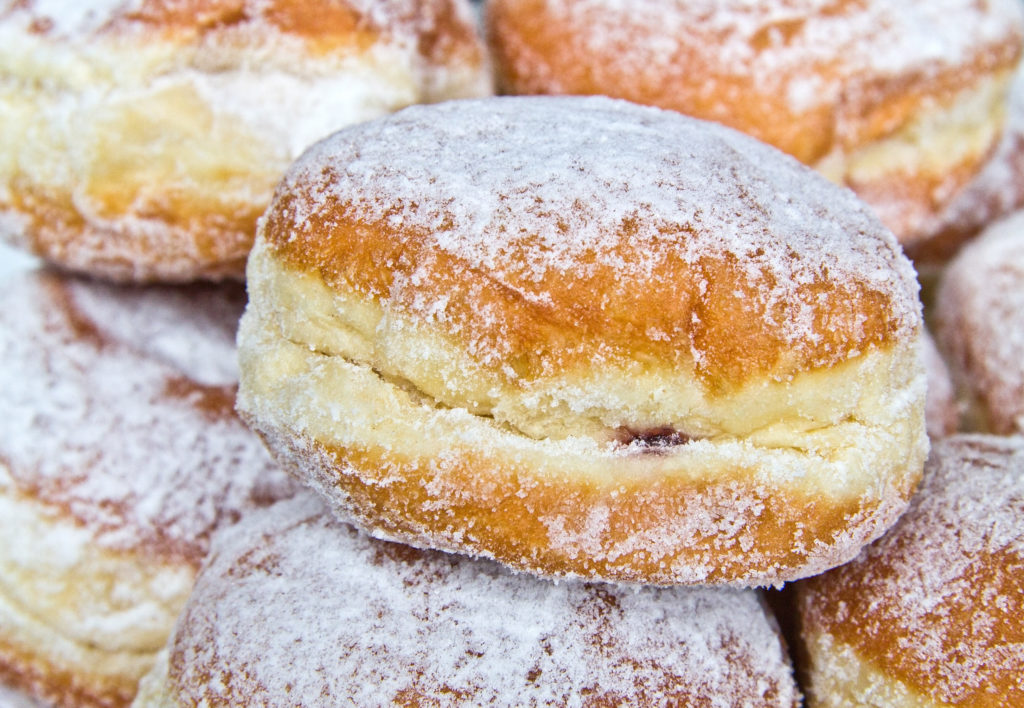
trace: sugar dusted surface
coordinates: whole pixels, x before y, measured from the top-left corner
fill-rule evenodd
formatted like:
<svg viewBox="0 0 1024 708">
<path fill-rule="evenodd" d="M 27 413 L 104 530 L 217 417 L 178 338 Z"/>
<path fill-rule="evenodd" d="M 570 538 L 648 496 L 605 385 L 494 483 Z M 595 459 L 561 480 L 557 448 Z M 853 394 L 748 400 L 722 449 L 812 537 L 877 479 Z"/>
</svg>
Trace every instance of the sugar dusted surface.
<svg viewBox="0 0 1024 708">
<path fill-rule="evenodd" d="M 0 418 L 0 456 L 9 467 L 15 486 L 91 529 L 101 547 L 124 550 L 145 547 L 196 563 L 204 555 L 210 532 L 218 525 L 236 520 L 242 512 L 291 493 L 291 482 L 270 460 L 258 439 L 240 423 L 233 411 L 235 373 L 233 335 L 242 300 L 239 290 L 219 288 L 127 290 L 80 281 L 64 280 L 53 274 L 25 273 L 2 284 L 3 309 L 0 315 L 0 399 L 6 414 Z"/>
<path fill-rule="evenodd" d="M 943 277 L 936 303 L 940 341 L 966 379 L 969 386 L 983 401 L 988 413 L 989 424 L 994 432 L 1024 432 L 1024 212 L 1017 213 L 991 226 L 964 249 L 950 265 Z"/>
<path fill-rule="evenodd" d="M 1003 705 L 1017 705 L 1024 696 L 1024 637 L 1019 620 L 1024 612 L 1024 439 L 977 436 L 957 436 L 935 444 L 920 492 L 893 531 L 866 549 L 856 561 L 812 582 L 814 605 L 826 604 L 826 611 L 814 606 L 811 623 L 858 647 L 858 654 L 940 701 L 964 705 L 983 699 Z"/>
<path fill-rule="evenodd" d="M 849 81 L 865 75 L 887 81 L 916 74 L 930 77 L 971 62 L 984 50 L 1020 33 L 1021 9 L 1013 0 L 986 2 L 983 10 L 969 0 L 942 0 L 927 2 L 836 2 L 832 0 L 774 0 L 754 3 L 747 0 L 642 0 L 623 4 L 621 0 L 546 0 L 552 24 L 570 22 L 572 26 L 589 28 L 581 40 L 590 56 L 612 56 L 632 63 L 622 73 L 635 75 L 639 84 L 658 86 L 656 72 L 670 71 L 683 46 L 696 46 L 724 77 L 745 77 L 753 85 L 785 97 L 794 113 L 838 102 L 851 87 Z M 866 84 L 852 90 L 868 91 Z"/>
<path fill-rule="evenodd" d="M 1007 116 L 1003 136 L 994 153 L 979 173 L 936 218 L 934 222 L 923 228 L 931 237 L 950 241 L 948 248 L 954 248 L 989 224 L 1024 206 L 1024 71 L 1018 70 L 1011 89 L 1007 107 Z"/>
<path fill-rule="evenodd" d="M 549 281 L 579 282 L 603 267 L 613 269 L 617 283 L 651 277 L 676 259 L 694 267 L 707 257 L 736 264 L 760 301 L 753 309 L 771 314 L 765 327 L 794 348 L 822 337 L 814 327 L 829 294 L 809 298 L 802 290 L 824 280 L 830 289 L 859 286 L 876 293 L 888 303 L 887 322 L 904 336 L 917 329 L 919 307 L 915 276 L 890 235 L 849 192 L 837 188 L 788 157 L 735 132 L 675 114 L 607 99 L 534 97 L 459 102 L 407 109 L 386 119 L 344 130 L 312 147 L 287 174 L 277 195 L 295 192 L 307 196 L 277 204 L 290 228 L 300 236 L 312 234 L 336 207 L 347 217 L 427 235 L 437 251 L 510 287 L 528 302 L 545 303 Z M 444 321 L 446 303 L 427 298 L 418 305 L 427 321 Z M 426 269 L 391 284 L 391 294 L 418 287 Z M 679 333 L 653 330 L 636 334 L 653 340 L 673 338 Z M 622 231 L 631 233 L 624 247 Z"/>
<path fill-rule="evenodd" d="M 586 697 L 600 702 L 657 704 L 667 699 L 713 706 L 796 704 L 797 696 L 777 634 L 753 592 L 701 589 L 679 590 L 635 589 L 567 582 L 553 584 L 505 571 L 493 564 L 371 540 L 332 518 L 316 500 L 302 497 L 258 513 L 219 538 L 171 643 L 170 676 L 182 700 L 215 706 L 376 704 L 389 701 L 477 705 L 580 705 Z M 252 641 L 253 627 L 259 627 L 260 641 Z"/>
</svg>

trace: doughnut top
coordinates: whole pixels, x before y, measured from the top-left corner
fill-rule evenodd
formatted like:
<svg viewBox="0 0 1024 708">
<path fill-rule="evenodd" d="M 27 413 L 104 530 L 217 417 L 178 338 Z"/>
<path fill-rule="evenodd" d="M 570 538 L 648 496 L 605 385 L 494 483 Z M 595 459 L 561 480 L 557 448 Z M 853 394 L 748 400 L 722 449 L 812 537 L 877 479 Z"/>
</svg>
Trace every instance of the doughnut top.
<svg viewBox="0 0 1024 708">
<path fill-rule="evenodd" d="M 113 32 L 158 31 L 165 37 L 190 37 L 216 33 L 258 41 L 270 30 L 306 40 L 309 46 L 335 51 L 350 47 L 364 49 L 378 40 L 417 46 L 423 56 L 439 62 L 453 55 L 480 54 L 468 6 L 460 0 L 276 0 L 95 0 L 89 3 L 70 0 L 11 0 L 0 16 L 21 14 L 30 31 L 59 38 L 78 38 Z"/>
<path fill-rule="evenodd" d="M 234 330 L 245 299 L 239 288 L 123 289 L 59 278 L 50 274 L 28 273 L 3 283 L 0 319 L 0 399 L 0 484 L 6 494 L 25 495 L 68 516 L 92 531 L 99 546 L 112 549 L 146 548 L 164 556 L 198 563 L 205 554 L 211 530 L 249 510 L 293 493 L 292 481 L 273 464 L 257 437 L 240 422 L 233 410 L 236 384 Z"/>
<path fill-rule="evenodd" d="M 407 109 L 393 116 L 341 131 L 311 148 L 286 174 L 262 223 L 261 234 L 273 252 L 294 269 L 317 272 L 335 289 L 361 293 L 438 326 L 482 364 L 508 363 L 520 377 L 537 377 L 581 363 L 629 358 L 695 367 L 709 384 L 735 384 L 759 373 L 781 378 L 815 367 L 837 364 L 867 349 L 916 336 L 920 318 L 915 275 L 889 232 L 852 196 L 775 150 L 730 130 L 669 112 L 602 98 L 530 97 L 457 102 Z"/>
<path fill-rule="evenodd" d="M 864 551 L 856 561 L 810 581 L 815 600 L 810 622 L 853 646 L 888 672 L 947 705 L 1018 705 L 1024 696 L 1020 670 L 1024 663 L 1024 515 L 1024 439 L 983 436 L 956 436 L 934 444 L 921 489 L 895 528 Z"/>
<path fill-rule="evenodd" d="M 355 704 L 448 705 L 562 705 L 586 696 L 587 705 L 669 704 L 793 706 L 797 697 L 780 641 L 755 593 L 731 590 L 627 588 L 566 582 L 554 584 L 509 572 L 492 563 L 374 540 L 338 521 L 313 497 L 300 497 L 252 515 L 216 539 L 210 563 L 202 572 L 172 640 L 169 674 L 182 702 L 214 706 Z M 252 641 L 253 627 L 259 627 L 260 641 Z"/>
<path fill-rule="evenodd" d="M 677 110 L 738 127 L 810 164 L 820 159 L 834 143 L 849 146 L 872 140 L 899 125 L 924 90 L 940 96 L 969 86 L 995 67 L 1011 67 L 1019 56 L 1022 26 L 1018 1 L 935 0 L 891 2 L 884 0 L 721 0 L 639 0 L 625 5 L 618 0 L 508 0 L 494 3 L 490 15 L 492 34 L 514 26 L 515 43 L 528 42 L 537 55 L 517 45 L 509 50 L 511 66 L 506 69 L 517 93 L 601 94 L 602 87 L 615 86 L 621 97 Z M 868 110 L 884 101 L 890 105 L 881 114 Z"/>
</svg>

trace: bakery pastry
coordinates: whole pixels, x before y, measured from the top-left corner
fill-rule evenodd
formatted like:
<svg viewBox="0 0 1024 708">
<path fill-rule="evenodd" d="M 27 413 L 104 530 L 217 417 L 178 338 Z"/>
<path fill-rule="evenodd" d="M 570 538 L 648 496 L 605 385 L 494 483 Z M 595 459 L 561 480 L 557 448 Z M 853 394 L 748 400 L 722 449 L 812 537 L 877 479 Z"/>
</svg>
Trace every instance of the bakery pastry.
<svg viewBox="0 0 1024 708">
<path fill-rule="evenodd" d="M 921 490 L 895 528 L 864 551 L 854 562 L 797 584 L 803 638 L 809 659 L 806 687 L 808 708 L 822 706 L 1019 706 L 1024 700 L 1024 631 L 1020 619 L 1024 612 L 1024 439 L 975 435 L 951 437 L 934 445 Z"/>
<path fill-rule="evenodd" d="M 166 640 L 207 549 L 212 530 L 236 521 L 243 513 L 294 493 L 295 483 L 272 463 L 256 436 L 246 429 L 233 411 L 236 378 L 234 330 L 245 299 L 240 288 L 122 289 L 32 272 L 3 281 L 0 320 L 0 510 L 0 680 L 59 706 L 127 706 L 139 681 Z"/>
<path fill-rule="evenodd" d="M 0 200 L 0 237 L 72 271 L 122 281 L 182 281 L 241 277 L 257 221 L 285 167 L 309 144 L 346 124 L 372 118 L 412 103 L 489 94 L 490 80 L 467 0 L 270 0 L 162 0 L 67 2 L 48 0 L 8 0 L 0 4 Z"/>
<path fill-rule="evenodd" d="M 624 3 L 607 0 L 490 0 L 487 6 L 488 39 L 494 53 L 498 86 L 508 93 L 604 94 L 671 109 L 729 125 L 782 149 L 857 192 L 906 245 L 928 235 L 929 223 L 979 169 L 996 145 L 1003 125 L 1008 87 L 1022 49 L 1021 3 L 1011 0 L 980 3 L 969 0 L 867 1 L 835 3 L 774 0 L 770 2 L 654 0 Z"/>
<path fill-rule="evenodd" d="M 926 451 L 920 305 L 913 270 L 886 229 L 856 199 L 784 155 L 734 131 L 665 111 L 602 98 L 535 97 L 466 101 L 406 109 L 392 117 L 346 129 L 315 146 L 287 172 L 265 217 L 248 268 L 249 305 L 240 329 L 240 411 L 284 465 L 327 497 L 338 512 L 382 538 L 489 557 L 530 573 L 645 583 L 776 584 L 844 562 L 897 518 L 917 482 Z"/>
<path fill-rule="evenodd" d="M 286 706 L 384 705 L 484 705 L 499 706 L 620 705 L 797 706 L 800 698 L 777 630 L 756 592 L 727 589 L 638 589 L 572 582 L 556 584 L 510 573 L 496 564 L 374 540 L 335 519 L 318 500 L 312 497 L 288 501 L 249 517 L 215 541 L 215 547 L 175 630 L 164 659 L 145 680 L 134 708 Z"/>
</svg>

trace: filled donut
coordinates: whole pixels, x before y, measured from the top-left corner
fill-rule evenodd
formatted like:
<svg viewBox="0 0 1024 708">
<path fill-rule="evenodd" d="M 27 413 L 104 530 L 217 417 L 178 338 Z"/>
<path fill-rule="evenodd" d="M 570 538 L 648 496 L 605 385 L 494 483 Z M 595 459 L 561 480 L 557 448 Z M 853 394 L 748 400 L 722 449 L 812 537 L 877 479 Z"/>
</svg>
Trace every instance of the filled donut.
<svg viewBox="0 0 1024 708">
<path fill-rule="evenodd" d="M 601 98 L 534 97 L 466 101 L 406 109 L 392 117 L 346 129 L 314 146 L 288 171 L 264 219 L 248 268 L 249 305 L 240 328 L 240 411 L 284 465 L 327 497 L 337 511 L 380 538 L 488 557 L 529 573 L 645 583 L 775 584 L 844 562 L 896 520 L 917 482 L 926 452 L 920 305 L 913 271 L 890 234 L 856 199 L 781 153 L 733 131 L 662 110 Z"/>
<path fill-rule="evenodd" d="M 490 80 L 467 0 L 314 0 L 309 2 L 240 0 L 110 0 L 70 3 L 47 0 L 5 0 L 0 9 L 0 237 L 69 270 L 121 281 L 189 281 L 197 279 L 241 278 L 257 220 L 286 166 L 308 145 L 344 125 L 375 117 L 407 105 L 489 93 Z"/>
<path fill-rule="evenodd" d="M 1020 623 L 1024 612 L 1024 441 L 1020 437 L 955 436 L 936 443 L 926 467 L 922 489 L 898 524 L 851 563 L 797 584 L 803 638 L 809 659 L 805 686 L 808 706 L 1012 706 L 1024 702 L 1024 626 Z"/>
<path fill-rule="evenodd" d="M 240 288 L 120 289 L 30 271 L 0 284 L 0 315 L 0 487 L 0 680 L 59 706 L 127 706 L 139 681 L 165 642 L 207 550 L 211 533 L 247 512 L 293 493 L 295 482 L 273 464 L 257 437 L 247 430 L 233 411 L 237 375 L 233 337 L 244 300 Z"/>
<path fill-rule="evenodd" d="M 998 141 L 1003 124 L 1008 87 L 1022 48 L 1021 4 L 1015 0 L 941 0 L 839 2 L 780 1 L 754 3 L 738 0 L 713 3 L 659 0 L 625 3 L 608 0 L 490 0 L 487 6 L 488 39 L 493 50 L 498 86 L 508 93 L 603 94 L 670 109 L 726 124 L 782 149 L 859 193 L 905 244 L 926 236 L 929 223 L 979 169 Z"/>
<path fill-rule="evenodd" d="M 979 234 L 984 228 L 1024 207 L 1024 71 L 1017 70 L 1009 97 L 1007 122 L 1003 135 L 995 151 L 983 168 L 943 211 L 938 214 L 934 222 L 923 229 L 927 236 L 907 249 L 908 254 L 920 268 L 922 264 L 940 265 L 949 261 L 966 242 Z"/>
<path fill-rule="evenodd" d="M 335 519 L 318 500 L 311 496 L 288 501 L 253 515 L 217 539 L 172 637 L 165 658 L 144 681 L 135 708 L 195 705 L 221 706 L 450 705 L 533 706 L 568 705 L 619 705 L 798 706 L 799 696 L 778 631 L 756 592 L 727 589 L 638 589 L 571 582 L 556 584 L 509 572 L 493 563 L 415 549 L 369 538 Z"/>
<path fill-rule="evenodd" d="M 1024 212 L 1017 213 L 992 225 L 961 251 L 944 272 L 938 288 L 934 310 L 938 327 L 938 340 L 947 353 L 955 377 L 970 395 L 972 426 L 980 430 L 1002 434 L 1024 432 Z"/>
</svg>

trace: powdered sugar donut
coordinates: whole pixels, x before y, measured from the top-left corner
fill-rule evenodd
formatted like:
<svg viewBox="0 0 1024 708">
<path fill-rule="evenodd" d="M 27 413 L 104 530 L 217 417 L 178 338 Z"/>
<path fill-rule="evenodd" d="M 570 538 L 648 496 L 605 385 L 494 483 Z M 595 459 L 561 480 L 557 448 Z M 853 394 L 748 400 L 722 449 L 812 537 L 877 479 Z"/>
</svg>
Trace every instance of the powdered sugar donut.
<svg viewBox="0 0 1024 708">
<path fill-rule="evenodd" d="M 232 706 L 439 705 L 544 706 L 555 705 L 618 705 L 797 706 L 799 698 L 778 633 L 755 592 L 724 589 L 633 589 L 565 582 L 556 585 L 507 571 L 494 564 L 374 540 L 335 520 L 318 500 L 294 499 L 250 517 L 215 540 L 215 547 L 170 641 L 167 662 L 148 677 L 135 708 L 186 705 Z M 259 628 L 261 640 L 252 641 L 253 628 Z"/>
<path fill-rule="evenodd" d="M 1017 213 L 989 227 L 951 262 L 939 284 L 935 306 L 939 342 L 948 354 L 954 375 L 974 398 L 974 425 L 979 429 L 1002 434 L 1024 431 L 1024 212 Z"/>
<path fill-rule="evenodd" d="M 0 495 L 0 679 L 62 706 L 118 706 L 130 703 L 137 683 L 164 642 L 186 597 L 214 529 L 237 520 L 242 513 L 293 493 L 293 482 L 272 463 L 256 436 L 249 432 L 233 412 L 236 372 L 233 336 L 243 299 L 239 288 L 123 290 L 31 272 L 3 282 L 0 318 Z"/>
<path fill-rule="evenodd" d="M 1007 124 L 997 149 L 981 171 L 937 217 L 935 221 L 922 230 L 928 236 L 908 249 L 908 254 L 917 263 L 944 263 L 954 256 L 960 247 L 987 226 L 1024 206 L 1024 71 L 1018 70 L 1012 86 L 1008 108 Z"/>
<path fill-rule="evenodd" d="M 851 563 L 796 585 L 808 657 L 808 706 L 998 706 L 1021 705 L 1024 700 L 1024 631 L 1020 619 L 1024 612 L 1024 439 L 977 436 L 956 436 L 937 443 L 926 466 L 923 487 L 895 528 Z"/>
<path fill-rule="evenodd" d="M 609 0 L 490 0 L 487 12 L 489 41 L 494 51 L 499 85 L 511 93 L 604 94 L 671 109 L 729 125 L 784 150 L 855 191 L 873 207 L 904 244 L 926 235 L 930 222 L 979 169 L 997 143 L 1004 120 L 1007 89 L 1021 51 L 1021 8 L 1016 0 L 979 3 L 968 0 L 822 2 L 818 0 L 728 1 L 652 0 L 625 3 Z"/>
<path fill-rule="evenodd" d="M 341 126 L 375 117 L 413 103 L 488 94 L 489 80 L 471 12 L 465 0 L 269 0 L 91 0 L 9 0 L 0 5 L 0 229 L 0 236 L 62 267 L 110 279 L 180 281 L 241 276 L 256 224 L 286 166 L 308 145 Z"/>
<path fill-rule="evenodd" d="M 285 465 L 328 497 L 338 511 L 381 537 L 493 558 L 532 573 L 651 583 L 777 583 L 845 561 L 896 519 L 915 484 L 925 457 L 924 377 L 919 348 L 921 320 L 915 275 L 889 232 L 854 198 L 775 150 L 730 130 L 665 111 L 604 99 L 538 97 L 457 102 L 418 108 L 340 132 L 311 149 L 286 175 L 265 218 L 248 268 L 249 305 L 240 330 L 240 410 Z"/>
</svg>

